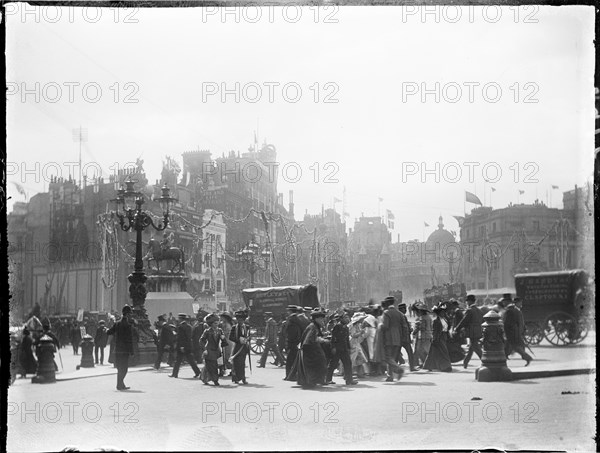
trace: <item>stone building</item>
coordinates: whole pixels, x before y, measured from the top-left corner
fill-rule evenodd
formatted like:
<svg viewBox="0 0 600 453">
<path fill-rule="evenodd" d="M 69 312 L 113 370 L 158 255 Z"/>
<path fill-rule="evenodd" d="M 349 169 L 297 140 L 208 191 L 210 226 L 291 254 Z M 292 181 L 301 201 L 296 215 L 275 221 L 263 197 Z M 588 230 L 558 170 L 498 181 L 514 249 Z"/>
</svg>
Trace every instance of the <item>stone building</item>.
<svg viewBox="0 0 600 453">
<path fill-rule="evenodd" d="M 415 240 L 392 244 L 392 250 L 390 268 L 392 286 L 403 291 L 403 297 L 410 301 L 423 298 L 423 291 L 434 286 L 441 286 L 447 283 L 455 283 L 459 278 L 460 263 L 459 256 L 460 251 L 454 234 L 444 228 L 442 215 L 440 216 L 437 230 L 433 231 L 425 242 Z"/>
<path fill-rule="evenodd" d="M 492 293 L 496 295 L 503 292 L 514 292 L 514 277 L 515 273 L 559 270 L 577 267 L 578 263 L 574 253 L 576 237 L 574 229 L 568 226 L 575 224 L 574 211 L 550 208 L 538 200 L 532 204 L 511 204 L 505 208 L 495 210 L 490 207 L 481 207 L 474 209 L 465 219 L 460 232 L 461 268 L 461 277 L 468 290 L 478 290 Z"/>
<path fill-rule="evenodd" d="M 354 271 L 355 284 L 354 291 L 354 298 L 359 305 L 366 303 L 372 298 L 378 302 L 388 295 L 392 287 L 390 272 L 391 235 L 381 217 L 363 217 L 355 221 L 354 228 L 349 230 L 348 239 L 348 249 L 349 259 Z"/>
</svg>

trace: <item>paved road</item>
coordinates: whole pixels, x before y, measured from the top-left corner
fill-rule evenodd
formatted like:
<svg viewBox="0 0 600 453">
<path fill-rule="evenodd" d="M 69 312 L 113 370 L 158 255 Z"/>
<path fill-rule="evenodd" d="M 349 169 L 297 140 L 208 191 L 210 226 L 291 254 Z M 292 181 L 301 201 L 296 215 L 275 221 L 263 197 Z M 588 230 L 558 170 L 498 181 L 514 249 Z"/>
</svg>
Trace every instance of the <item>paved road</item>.
<svg viewBox="0 0 600 453">
<path fill-rule="evenodd" d="M 70 444 L 86 449 L 110 446 L 134 450 L 258 450 L 391 449 L 443 448 L 480 449 L 491 446 L 504 449 L 564 449 L 570 451 L 594 451 L 595 374 L 502 383 L 479 383 L 474 380 L 474 370 L 480 363 L 475 360 L 468 370 L 456 367 L 452 374 L 423 372 L 409 373 L 399 382 L 386 383 L 380 378 L 362 380 L 359 385 L 350 387 L 340 385 L 307 391 L 283 380 L 283 370 L 267 365 L 266 369 L 254 369 L 249 386 L 238 386 L 224 380 L 221 387 L 206 386 L 191 377 L 193 373 L 189 367 L 183 368 L 177 381 L 167 377 L 171 370 L 132 372 L 125 380 L 133 389 L 123 393 L 115 390 L 115 376 L 101 376 L 65 381 L 49 385 L 35 385 L 20 379 L 9 390 L 9 451 L 59 450 Z M 540 366 L 588 357 L 595 351 L 592 347 L 564 348 L 539 347 L 534 350 Z M 74 367 L 79 359 L 62 349 L 65 368 Z M 515 371 L 524 365 L 519 358 L 508 362 Z"/>
</svg>

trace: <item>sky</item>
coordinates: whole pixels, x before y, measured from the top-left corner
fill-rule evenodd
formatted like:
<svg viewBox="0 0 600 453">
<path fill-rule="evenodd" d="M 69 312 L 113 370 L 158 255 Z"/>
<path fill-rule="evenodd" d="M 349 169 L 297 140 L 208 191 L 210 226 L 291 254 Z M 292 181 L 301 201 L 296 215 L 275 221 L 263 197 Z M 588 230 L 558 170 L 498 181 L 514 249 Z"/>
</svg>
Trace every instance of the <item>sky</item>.
<svg viewBox="0 0 600 453">
<path fill-rule="evenodd" d="M 432 232 L 442 214 L 446 229 L 459 231 L 454 215 L 462 215 L 477 205 L 465 203 L 465 190 L 476 194 L 485 205 L 501 208 L 511 203 L 541 201 L 562 208 L 562 192 L 591 180 L 594 144 L 593 7 L 429 7 L 278 7 L 225 9 L 207 8 L 128 9 L 53 7 L 12 4 L 7 6 L 7 185 L 9 213 L 13 202 L 25 200 L 13 183 L 20 183 L 29 197 L 47 188 L 50 174 L 66 176 L 78 160 L 80 144 L 73 139 L 73 130 L 82 126 L 87 132 L 81 158 L 90 176 L 100 167 L 104 177 L 141 157 L 151 182 L 159 178 L 163 159 L 169 154 L 181 163 L 181 152 L 208 148 L 215 158 L 231 150 L 245 152 L 257 140 L 275 145 L 280 172 L 278 187 L 287 205 L 289 189 L 294 191 L 296 218 L 333 206 L 333 198 L 345 199 L 349 228 L 359 215 L 376 216 L 391 211 L 395 215 L 394 240 L 422 239 Z"/>
</svg>

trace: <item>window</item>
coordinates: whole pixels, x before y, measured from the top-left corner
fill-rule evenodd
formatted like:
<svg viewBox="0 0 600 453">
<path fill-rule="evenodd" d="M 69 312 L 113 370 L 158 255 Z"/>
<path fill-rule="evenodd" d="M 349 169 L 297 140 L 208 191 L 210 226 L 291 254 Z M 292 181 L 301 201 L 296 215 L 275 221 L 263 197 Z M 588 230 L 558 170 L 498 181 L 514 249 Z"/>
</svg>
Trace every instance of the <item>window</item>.
<svg viewBox="0 0 600 453">
<path fill-rule="evenodd" d="M 535 231 L 539 231 L 540 227 L 539 221 L 538 220 L 534 220 L 533 223 L 533 228 Z"/>
<path fill-rule="evenodd" d="M 204 284 L 203 288 L 205 292 L 206 291 L 210 290 L 210 279 L 204 279 Z"/>
<path fill-rule="evenodd" d="M 221 280 L 217 280 L 216 283 L 216 290 L 217 292 L 221 292 L 222 290 L 222 282 Z"/>
</svg>

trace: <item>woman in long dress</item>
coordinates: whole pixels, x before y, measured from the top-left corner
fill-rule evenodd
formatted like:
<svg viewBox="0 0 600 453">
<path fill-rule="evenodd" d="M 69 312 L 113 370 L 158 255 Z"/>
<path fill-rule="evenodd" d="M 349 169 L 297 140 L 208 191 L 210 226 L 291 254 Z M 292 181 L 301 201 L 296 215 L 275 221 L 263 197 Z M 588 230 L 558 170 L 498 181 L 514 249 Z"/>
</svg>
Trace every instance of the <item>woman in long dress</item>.
<svg viewBox="0 0 600 453">
<path fill-rule="evenodd" d="M 323 328 L 325 321 L 325 312 L 314 311 L 311 315 L 312 319 L 312 323 L 306 328 L 302 336 L 301 343 L 301 349 L 298 354 L 297 359 L 297 383 L 304 388 L 312 388 L 318 385 L 324 385 L 327 371 L 327 362 L 325 353 L 321 345 L 328 342 L 323 335 Z"/>
<path fill-rule="evenodd" d="M 24 328 L 22 331 L 22 337 L 21 341 L 19 357 L 21 368 L 21 373 L 23 378 L 26 378 L 26 374 L 35 374 L 37 370 L 37 361 L 33 353 L 33 340 L 28 329 Z"/>
<path fill-rule="evenodd" d="M 208 385 L 209 381 L 213 382 L 215 386 L 219 386 L 219 379 L 218 360 L 222 355 L 221 349 L 228 345 L 223 331 L 219 327 L 219 316 L 212 314 L 207 316 L 204 320 L 210 327 L 204 331 L 200 339 L 200 345 L 203 351 L 203 355 L 205 364 L 201 377 L 204 384 Z"/>
<path fill-rule="evenodd" d="M 449 324 L 445 314 L 445 305 L 433 307 L 433 311 L 436 316 L 433 322 L 433 340 L 428 355 L 422 368 L 432 371 L 452 372 L 452 368 L 446 342 L 448 338 Z"/>
<path fill-rule="evenodd" d="M 223 347 L 223 363 L 220 367 L 220 375 L 224 376 L 227 369 L 231 369 L 230 357 L 232 353 L 235 343 L 229 340 L 229 339 L 233 324 L 233 319 L 229 313 L 223 312 L 220 316 L 221 320 L 221 324 L 220 326 L 225 336 L 227 343 L 227 345 Z"/>
<path fill-rule="evenodd" d="M 371 375 L 379 376 L 385 374 L 386 368 L 384 364 L 385 360 L 384 337 L 383 326 L 383 311 L 380 306 L 375 306 L 373 314 L 377 321 L 377 325 L 374 342 L 373 354 L 371 368 Z"/>
<path fill-rule="evenodd" d="M 367 360 L 361 345 L 362 341 L 366 338 L 366 330 L 363 326 L 363 322 L 367 316 L 364 313 L 356 312 L 352 318 L 349 326 L 350 336 L 350 344 L 351 348 L 350 352 L 350 356 L 353 368 L 353 371 L 356 371 L 359 377 L 364 377 L 364 374 L 369 370 L 365 371 Z"/>
</svg>

